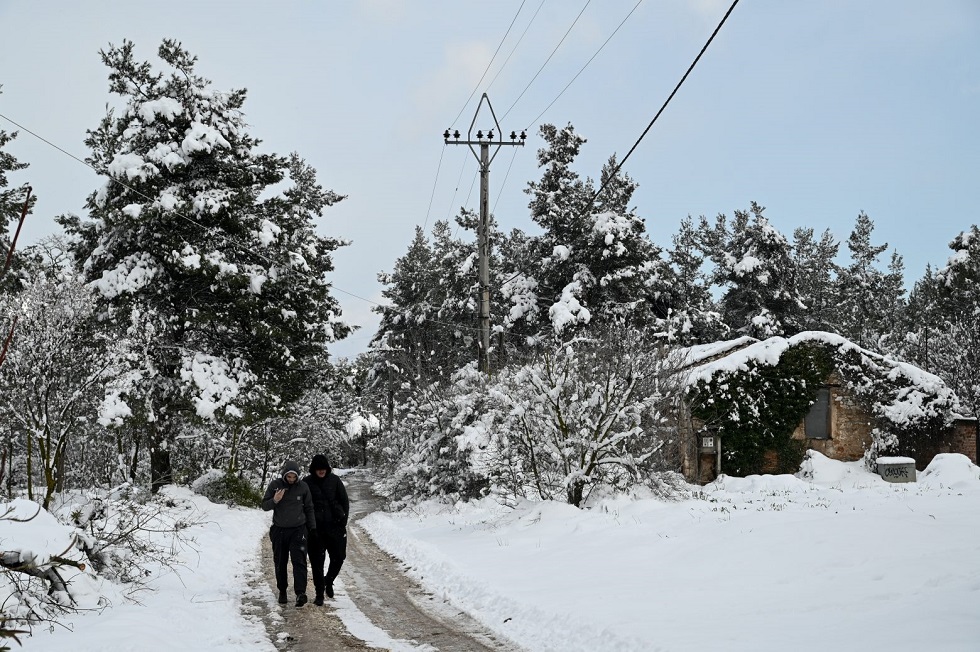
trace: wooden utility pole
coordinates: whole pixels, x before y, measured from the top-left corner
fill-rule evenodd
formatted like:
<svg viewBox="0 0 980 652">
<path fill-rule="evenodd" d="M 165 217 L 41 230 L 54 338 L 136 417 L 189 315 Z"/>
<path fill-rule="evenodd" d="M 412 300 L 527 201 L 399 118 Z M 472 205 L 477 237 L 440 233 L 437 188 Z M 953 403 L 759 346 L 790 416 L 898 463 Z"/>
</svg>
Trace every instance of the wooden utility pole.
<svg viewBox="0 0 980 652">
<path fill-rule="evenodd" d="M 480 295 L 479 329 L 480 333 L 478 357 L 479 367 L 482 373 L 489 373 L 490 323 L 490 288 L 489 265 L 490 246 L 489 237 L 489 169 L 492 161 L 502 146 L 523 146 L 527 135 L 523 130 L 519 135 L 512 130 L 509 143 L 503 140 L 502 131 L 490 103 L 488 96 L 484 92 L 465 140 L 460 140 L 461 134 L 457 129 L 451 134 L 448 128 L 444 133 L 444 142 L 448 144 L 469 146 L 480 165 L 480 216 L 477 233 L 478 249 L 478 263 Z M 493 120 L 493 127 L 485 133 L 482 129 L 477 131 L 474 138 L 473 129 L 485 101 Z M 481 148 L 478 154 L 475 148 L 477 144 Z M 501 136 L 495 141 L 495 132 Z M 491 147 L 495 148 L 491 155 L 490 151 Z"/>
</svg>

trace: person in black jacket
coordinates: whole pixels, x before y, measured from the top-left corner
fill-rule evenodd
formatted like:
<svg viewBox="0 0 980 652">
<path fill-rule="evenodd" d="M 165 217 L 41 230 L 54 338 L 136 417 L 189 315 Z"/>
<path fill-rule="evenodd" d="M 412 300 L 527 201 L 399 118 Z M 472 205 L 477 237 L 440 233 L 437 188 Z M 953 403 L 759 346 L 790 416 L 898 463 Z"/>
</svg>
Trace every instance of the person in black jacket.
<svg viewBox="0 0 980 652">
<path fill-rule="evenodd" d="M 316 522 L 319 524 L 316 535 L 311 535 L 308 552 L 316 594 L 314 604 L 322 606 L 324 602 L 324 592 L 330 599 L 334 597 L 333 583 L 340 571 L 346 556 L 347 535 L 346 528 L 349 511 L 349 501 L 345 486 L 338 476 L 331 473 L 331 468 L 325 455 L 317 454 L 312 459 L 309 469 L 310 474 L 303 480 L 310 488 Z M 329 565 L 324 576 L 324 564 L 329 554 Z"/>
<path fill-rule="evenodd" d="M 270 530 L 277 587 L 279 591 L 278 603 L 286 604 L 288 583 L 287 564 L 292 560 L 294 586 L 297 608 L 306 604 L 307 571 L 306 554 L 308 532 L 315 534 L 317 526 L 311 492 L 307 484 L 299 479 L 299 466 L 294 460 L 287 460 L 284 464 L 281 478 L 274 479 L 267 488 L 262 503 L 262 510 L 273 511 L 273 523 Z"/>
</svg>

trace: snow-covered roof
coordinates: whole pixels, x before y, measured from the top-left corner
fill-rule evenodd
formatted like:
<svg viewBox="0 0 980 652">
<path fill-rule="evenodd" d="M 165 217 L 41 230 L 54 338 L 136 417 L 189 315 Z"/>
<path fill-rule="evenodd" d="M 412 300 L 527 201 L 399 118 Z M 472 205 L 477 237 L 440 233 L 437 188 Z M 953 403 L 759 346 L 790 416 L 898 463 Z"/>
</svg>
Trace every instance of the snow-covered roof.
<svg viewBox="0 0 980 652">
<path fill-rule="evenodd" d="M 893 390 L 885 394 L 875 408 L 877 414 L 894 424 L 908 424 L 924 417 L 935 416 L 938 410 L 955 415 L 958 405 L 954 392 L 941 378 L 914 366 L 863 348 L 840 335 L 819 331 L 806 331 L 788 338 L 778 336 L 755 342 L 724 355 L 686 369 L 685 385 L 690 388 L 701 383 L 710 383 L 716 374 L 731 374 L 750 371 L 752 367 L 777 365 L 784 351 L 803 343 L 825 344 L 837 350 L 839 354 L 857 353 L 862 367 L 871 372 L 864 380 L 871 383 L 886 381 L 894 383 Z"/>
<path fill-rule="evenodd" d="M 864 358 L 892 369 L 890 378 L 905 377 L 911 384 L 926 389 L 933 390 L 945 387 L 944 381 L 937 376 L 914 366 L 863 348 L 840 335 L 821 331 L 805 331 L 788 338 L 777 336 L 753 343 L 733 351 L 727 355 L 691 368 L 687 384 L 692 385 L 702 380 L 707 381 L 716 373 L 723 371 L 747 370 L 749 363 L 768 365 L 777 365 L 783 352 L 796 345 L 806 342 L 827 344 L 842 351 L 856 351 Z M 734 343 L 752 338 L 740 338 L 730 342 Z M 704 347 L 717 346 L 713 344 Z"/>
<path fill-rule="evenodd" d="M 748 336 L 743 336 L 736 339 L 691 346 L 679 349 L 677 353 L 679 361 L 682 367 L 688 367 L 700 364 L 737 349 L 743 348 L 752 343 L 759 342 L 755 338 Z"/>
</svg>

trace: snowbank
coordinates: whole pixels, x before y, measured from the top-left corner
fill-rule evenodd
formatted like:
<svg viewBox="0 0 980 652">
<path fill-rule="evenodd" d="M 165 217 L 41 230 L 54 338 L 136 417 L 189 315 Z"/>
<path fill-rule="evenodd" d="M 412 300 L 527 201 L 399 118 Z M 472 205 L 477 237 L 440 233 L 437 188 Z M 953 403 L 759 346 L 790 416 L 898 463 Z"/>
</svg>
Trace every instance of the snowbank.
<svg viewBox="0 0 980 652">
<path fill-rule="evenodd" d="M 179 564 L 176 572 L 159 566 L 149 579 L 149 590 L 137 593 L 132 601 L 125 598 L 121 587 L 113 585 L 95 575 L 91 568 L 71 576 L 72 584 L 89 583 L 85 593 L 101 607 L 71 615 L 61 620 L 61 625 L 35 627 L 32 637 L 23 638 L 23 650 L 97 650 L 101 652 L 181 649 L 274 651 L 261 622 L 243 616 L 241 608 L 247 585 L 258 574 L 258 545 L 267 527 L 267 515 L 259 510 L 216 505 L 184 488 L 166 487 L 163 492 L 171 501 L 173 513 L 199 523 L 185 531 L 188 540 L 185 546 L 175 542 Z M 13 545 L 33 549 L 39 554 L 61 554 L 71 537 L 72 529 L 58 523 L 50 514 L 42 511 L 38 518 L 27 523 L 0 522 L 0 535 L 5 551 Z M 25 501 L 14 501 L 18 511 L 36 510 L 38 505 Z"/>
<path fill-rule="evenodd" d="M 658 650 L 822 650 L 912 649 L 975 650 L 980 562 L 980 471 L 962 455 L 938 456 L 915 484 L 892 485 L 864 469 L 862 462 L 840 463 L 812 451 L 798 476 L 725 477 L 696 491 L 693 499 L 669 503 L 647 498 L 609 498 L 584 511 L 559 503 L 524 503 L 510 510 L 490 500 L 451 506 L 430 502 L 409 513 L 374 514 L 361 521 L 379 545 L 406 562 L 414 576 L 433 593 L 531 651 L 604 650 L 614 652 Z M 881 627 L 881 622 L 901 623 L 902 627 Z"/>
</svg>

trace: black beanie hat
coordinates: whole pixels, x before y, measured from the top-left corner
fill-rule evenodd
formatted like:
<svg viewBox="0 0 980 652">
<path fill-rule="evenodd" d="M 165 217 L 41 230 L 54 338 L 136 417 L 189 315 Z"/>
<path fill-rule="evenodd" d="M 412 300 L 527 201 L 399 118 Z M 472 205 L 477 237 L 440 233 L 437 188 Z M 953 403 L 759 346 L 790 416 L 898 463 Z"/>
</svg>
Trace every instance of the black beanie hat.
<svg viewBox="0 0 980 652">
<path fill-rule="evenodd" d="M 324 469 L 329 472 L 331 468 L 325 455 L 318 454 L 313 457 L 308 471 L 312 474 L 319 469 Z"/>
</svg>

